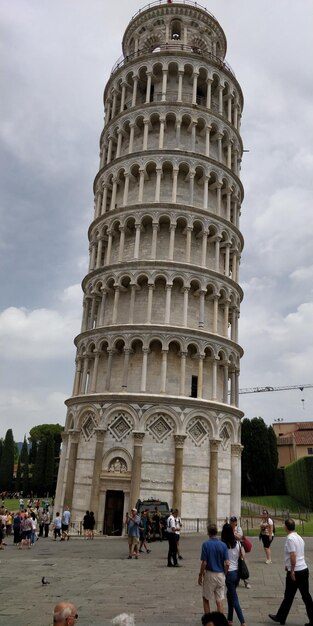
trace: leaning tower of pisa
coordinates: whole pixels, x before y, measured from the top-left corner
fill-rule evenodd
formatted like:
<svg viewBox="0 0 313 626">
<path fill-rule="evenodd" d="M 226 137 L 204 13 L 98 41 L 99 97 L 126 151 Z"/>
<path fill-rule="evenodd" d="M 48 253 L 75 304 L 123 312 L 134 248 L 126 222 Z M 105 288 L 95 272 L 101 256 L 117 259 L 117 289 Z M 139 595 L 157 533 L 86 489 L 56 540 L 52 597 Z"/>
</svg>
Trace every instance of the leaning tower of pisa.
<svg viewBox="0 0 313 626">
<path fill-rule="evenodd" d="M 90 261 L 88 273 L 83 280 L 83 309 L 81 333 L 76 337 L 77 357 L 72 397 L 68 399 L 56 498 L 56 508 L 71 507 L 74 521 L 80 519 L 86 509 L 94 510 L 97 521 L 107 534 L 120 532 L 124 515 L 140 499 L 156 498 L 178 508 L 183 517 L 216 520 L 240 511 L 240 422 L 243 414 L 237 406 L 241 348 L 238 342 L 238 322 L 242 292 L 239 283 L 239 265 L 243 242 L 239 222 L 243 191 L 240 179 L 240 166 L 243 148 L 239 131 L 244 97 L 234 73 L 225 60 L 227 38 L 215 17 L 192 1 L 174 2 L 159 0 L 139 10 L 127 26 L 122 43 L 123 55 L 114 66 L 104 91 L 105 124 L 100 139 L 100 165 L 94 181 L 94 211 L 89 229 Z"/>
</svg>

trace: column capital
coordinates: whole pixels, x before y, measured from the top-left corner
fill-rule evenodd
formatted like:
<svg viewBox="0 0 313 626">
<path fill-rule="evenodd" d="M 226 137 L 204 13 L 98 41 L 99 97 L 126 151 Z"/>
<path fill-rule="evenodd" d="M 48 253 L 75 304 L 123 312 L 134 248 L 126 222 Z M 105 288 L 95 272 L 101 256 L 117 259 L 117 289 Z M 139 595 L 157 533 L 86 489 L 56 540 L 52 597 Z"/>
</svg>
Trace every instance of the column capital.
<svg viewBox="0 0 313 626">
<path fill-rule="evenodd" d="M 105 438 L 107 431 L 107 429 L 106 428 L 96 427 L 95 430 L 96 438 L 97 442 L 103 442 Z"/>
<path fill-rule="evenodd" d="M 145 432 L 133 431 L 134 443 L 134 445 L 138 446 L 142 446 L 144 437 L 145 437 Z"/>
<path fill-rule="evenodd" d="M 244 448 L 245 447 L 238 443 L 233 443 L 235 444 L 231 444 L 231 456 L 234 457 L 241 458 L 242 452 Z"/>
<path fill-rule="evenodd" d="M 186 440 L 187 435 L 174 435 L 175 448 L 183 448 L 185 440 Z"/>
<path fill-rule="evenodd" d="M 63 431 L 61 434 L 62 443 L 66 443 L 68 440 L 69 436 L 69 432 L 67 432 Z"/>
<path fill-rule="evenodd" d="M 79 430 L 71 429 L 73 430 L 69 430 L 68 434 L 70 435 L 70 439 L 71 443 L 78 443 L 80 434 L 80 430 Z"/>
<path fill-rule="evenodd" d="M 209 444 L 210 442 L 210 452 L 216 452 L 216 454 L 219 450 L 220 445 L 221 441 L 220 439 L 210 439 Z"/>
</svg>

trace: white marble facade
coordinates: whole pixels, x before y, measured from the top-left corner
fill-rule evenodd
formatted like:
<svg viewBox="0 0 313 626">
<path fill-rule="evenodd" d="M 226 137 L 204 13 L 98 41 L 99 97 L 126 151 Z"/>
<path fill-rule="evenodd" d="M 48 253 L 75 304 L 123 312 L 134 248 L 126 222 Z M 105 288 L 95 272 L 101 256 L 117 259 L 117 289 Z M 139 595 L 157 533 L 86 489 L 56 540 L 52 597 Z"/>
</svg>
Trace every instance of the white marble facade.
<svg viewBox="0 0 313 626">
<path fill-rule="evenodd" d="M 133 17 L 123 36 L 123 58 L 116 63 L 104 91 L 105 123 L 100 139 L 100 166 L 94 182 L 95 202 L 93 220 L 89 228 L 90 266 L 83 282 L 84 295 L 81 333 L 76 338 L 77 355 L 72 397 L 68 401 L 56 497 L 56 508 L 71 507 L 75 520 L 80 520 L 86 508 L 94 511 L 99 525 L 105 532 L 119 534 L 122 518 L 137 499 L 157 498 L 179 508 L 183 517 L 219 520 L 240 511 L 240 442 L 239 375 L 242 350 L 238 342 L 238 321 L 243 294 L 239 284 L 239 269 L 243 240 L 239 227 L 243 188 L 239 177 L 243 147 L 239 130 L 244 96 L 232 70 L 225 61 L 226 37 L 214 16 L 197 4 L 161 3 L 143 8 Z"/>
</svg>

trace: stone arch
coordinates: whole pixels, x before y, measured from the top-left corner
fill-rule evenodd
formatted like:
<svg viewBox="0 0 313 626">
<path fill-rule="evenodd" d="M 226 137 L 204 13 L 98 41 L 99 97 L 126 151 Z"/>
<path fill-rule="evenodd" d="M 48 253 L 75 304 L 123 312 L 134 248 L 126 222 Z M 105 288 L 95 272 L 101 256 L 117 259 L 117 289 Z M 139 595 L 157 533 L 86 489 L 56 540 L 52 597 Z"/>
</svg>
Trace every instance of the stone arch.
<svg viewBox="0 0 313 626">
<path fill-rule="evenodd" d="M 78 413 L 77 418 L 77 426 L 82 432 L 86 427 L 86 433 L 84 433 L 85 439 L 87 440 L 93 436 L 95 428 L 99 426 L 100 422 L 100 417 L 99 410 L 95 406 L 91 405 L 87 405 L 82 407 Z"/>
<path fill-rule="evenodd" d="M 121 458 L 125 464 L 126 468 L 126 472 L 131 472 L 132 468 L 132 457 L 127 449 L 119 446 L 114 446 L 104 453 L 102 460 L 102 471 L 108 472 L 110 471 L 110 467 L 115 458 Z M 124 473 L 123 471 L 119 473 Z"/>
<path fill-rule="evenodd" d="M 152 407 L 143 413 L 142 420 L 142 424 L 145 432 L 149 432 L 153 439 L 159 443 L 163 442 L 170 436 L 180 432 L 180 420 L 178 415 L 175 410 L 170 407 L 161 404 L 156 407 Z"/>
</svg>

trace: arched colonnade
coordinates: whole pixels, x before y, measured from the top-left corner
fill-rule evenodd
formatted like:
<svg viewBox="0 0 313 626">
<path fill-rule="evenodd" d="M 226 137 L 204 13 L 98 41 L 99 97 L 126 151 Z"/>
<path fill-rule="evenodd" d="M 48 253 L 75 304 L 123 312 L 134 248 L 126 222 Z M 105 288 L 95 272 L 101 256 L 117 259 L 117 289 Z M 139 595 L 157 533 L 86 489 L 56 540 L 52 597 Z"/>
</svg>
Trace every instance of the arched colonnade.
<svg viewBox="0 0 313 626">
<path fill-rule="evenodd" d="M 76 368 L 73 391 L 73 396 L 91 393 L 118 392 L 122 391 L 127 392 L 128 384 L 133 393 L 143 393 L 194 397 L 238 406 L 239 353 L 228 346 L 222 346 L 215 340 L 202 340 L 163 333 L 149 333 L 133 336 L 108 332 L 106 340 L 99 338 L 97 342 L 91 338 L 85 343 L 83 337 L 79 340 L 77 349 Z"/>
</svg>

